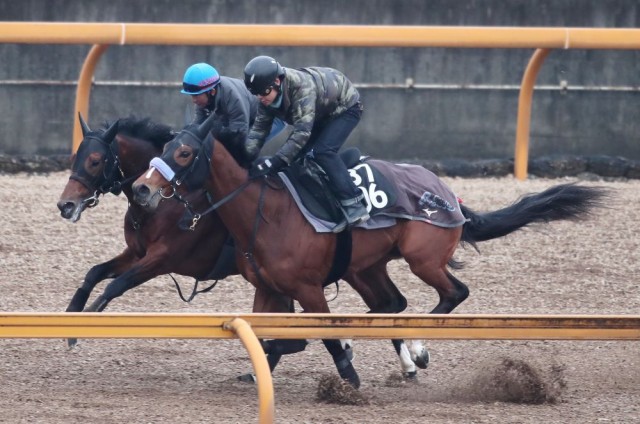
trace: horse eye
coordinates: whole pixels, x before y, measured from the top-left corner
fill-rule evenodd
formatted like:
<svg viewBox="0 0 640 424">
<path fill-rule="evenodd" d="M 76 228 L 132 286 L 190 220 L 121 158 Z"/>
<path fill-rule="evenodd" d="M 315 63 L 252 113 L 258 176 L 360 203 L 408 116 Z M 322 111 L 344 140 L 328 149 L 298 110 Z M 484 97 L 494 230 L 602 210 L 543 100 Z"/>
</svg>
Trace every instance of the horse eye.
<svg viewBox="0 0 640 424">
<path fill-rule="evenodd" d="M 188 158 L 191 154 L 191 152 L 187 151 L 184 151 L 180 152 L 180 157 L 183 158 Z"/>
<path fill-rule="evenodd" d="M 92 160 L 91 165 L 91 166 L 95 167 L 100 165 L 101 161 L 97 160 Z"/>
</svg>

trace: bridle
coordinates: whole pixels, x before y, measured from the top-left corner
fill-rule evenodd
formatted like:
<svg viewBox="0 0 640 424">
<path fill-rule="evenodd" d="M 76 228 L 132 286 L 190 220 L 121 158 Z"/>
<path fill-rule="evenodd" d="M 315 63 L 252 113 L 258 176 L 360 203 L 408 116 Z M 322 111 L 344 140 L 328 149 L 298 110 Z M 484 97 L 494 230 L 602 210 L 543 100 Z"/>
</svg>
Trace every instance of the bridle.
<svg viewBox="0 0 640 424">
<path fill-rule="evenodd" d="M 83 200 L 85 207 L 91 208 L 97 206 L 100 196 L 109 193 L 117 195 L 121 193 L 123 185 L 134 180 L 139 176 L 133 176 L 128 178 L 124 178 L 124 173 L 121 168 L 118 156 L 118 146 L 115 139 L 110 143 L 105 142 L 102 138 L 94 135 L 88 135 L 84 139 L 97 141 L 102 145 L 106 146 L 107 153 L 104 159 L 105 165 L 102 174 L 90 179 L 83 176 L 76 172 L 72 173 L 69 178 L 78 182 L 90 191 L 94 192 L 92 196 Z M 103 182 L 96 187 L 96 181 L 100 179 Z"/>
<path fill-rule="evenodd" d="M 166 173 L 161 170 L 165 167 L 171 169 L 170 165 L 160 158 L 154 158 L 151 163 L 152 166 L 156 165 L 160 173 L 168 180 L 168 184 L 159 188 L 155 194 L 159 195 L 164 199 L 174 198 L 185 205 L 185 217 L 181 221 L 181 228 L 185 228 L 193 231 L 202 217 L 214 211 L 232 199 L 242 191 L 253 181 L 249 179 L 231 192 L 202 212 L 195 212 L 190 202 L 179 193 L 179 187 L 184 183 L 189 186 L 190 177 L 199 178 L 203 177 L 205 172 L 208 173 L 213 152 L 215 145 L 211 133 L 208 133 L 206 140 L 202 140 L 195 134 L 187 129 L 183 129 L 178 135 L 176 139 L 183 133 L 194 139 L 200 146 L 198 153 L 188 167 L 178 170 L 171 179 L 167 178 Z M 171 187 L 171 194 L 165 196 L 164 192 L 167 187 Z M 188 228 L 185 223 L 189 223 Z"/>
<path fill-rule="evenodd" d="M 177 172 L 161 158 L 155 158 L 150 162 L 151 167 L 157 164 L 156 168 L 169 183 L 157 190 L 159 194 L 167 187 L 172 187 L 172 196 L 184 204 L 186 209 L 185 214 L 179 225 L 183 228 L 193 231 L 201 218 L 207 214 L 212 212 L 231 200 L 252 183 L 253 179 L 249 178 L 238 187 L 201 213 L 194 212 L 189 202 L 178 193 L 179 186 L 183 183 L 189 184 L 188 177 L 193 176 L 200 177 L 203 172 L 210 173 L 210 165 L 215 145 L 212 134 L 208 132 L 207 137 L 203 140 L 191 131 L 184 129 L 180 133 L 186 133 L 199 144 L 200 150 L 188 168 L 180 168 Z M 263 177 L 257 207 L 257 211 L 248 247 L 242 254 L 247 259 L 261 284 L 265 283 L 253 253 L 261 220 L 266 221 L 263 212 L 265 190 L 268 184 L 266 178 Z M 190 225 L 187 227 L 181 224 L 190 220 Z M 199 160 L 203 153 L 206 160 Z M 174 140 L 179 138 L 179 134 Z"/>
</svg>

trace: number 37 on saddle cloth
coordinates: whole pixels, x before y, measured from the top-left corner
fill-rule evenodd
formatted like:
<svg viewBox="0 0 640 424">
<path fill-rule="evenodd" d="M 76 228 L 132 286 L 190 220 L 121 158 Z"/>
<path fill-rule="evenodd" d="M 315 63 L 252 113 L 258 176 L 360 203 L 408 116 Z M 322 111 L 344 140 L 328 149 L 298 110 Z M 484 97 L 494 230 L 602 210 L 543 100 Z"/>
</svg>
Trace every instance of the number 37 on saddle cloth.
<svg viewBox="0 0 640 424">
<path fill-rule="evenodd" d="M 406 164 L 396 164 L 385 161 L 361 157 L 357 164 L 349 167 L 349 172 L 356 186 L 362 191 L 371 219 L 357 226 L 358 228 L 373 229 L 390 227 L 396 224 L 397 219 L 418 220 L 442 227 L 455 227 L 463 225 L 466 220 L 460 209 L 459 199 L 447 185 L 436 175 L 422 166 Z M 293 196 L 298 206 L 309 222 L 319 232 L 330 232 L 336 223 L 332 216 L 326 214 L 307 198 L 302 187 L 283 173 L 279 173 L 281 178 Z"/>
</svg>

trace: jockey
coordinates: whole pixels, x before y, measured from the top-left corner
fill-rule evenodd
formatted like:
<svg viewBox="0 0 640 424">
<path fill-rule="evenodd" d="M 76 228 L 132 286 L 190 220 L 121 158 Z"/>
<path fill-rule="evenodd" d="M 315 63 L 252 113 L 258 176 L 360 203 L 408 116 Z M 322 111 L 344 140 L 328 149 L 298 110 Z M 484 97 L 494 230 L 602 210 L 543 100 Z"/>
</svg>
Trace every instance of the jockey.
<svg viewBox="0 0 640 424">
<path fill-rule="evenodd" d="M 251 93 L 258 97 L 261 104 L 245 145 L 248 157 L 256 157 L 264 143 L 274 120 L 278 118 L 293 126 L 292 132 L 276 154 L 259 160 L 252 165 L 249 173 L 252 178 L 263 175 L 276 173 L 280 169 L 287 166 L 303 155 L 308 154 L 326 172 L 333 192 L 340 202 L 348 227 L 368 220 L 369 215 L 363 202 L 364 196 L 353 182 L 346 167 L 337 154 L 349 135 L 359 122 L 363 109 L 358 91 L 343 73 L 331 68 L 311 67 L 298 69 L 284 68 L 273 58 L 266 56 L 258 56 L 249 61 L 244 70 L 244 83 Z"/>
<path fill-rule="evenodd" d="M 190 66 L 186 71 L 183 78 L 183 88 L 180 93 L 190 95 L 195 107 L 195 115 L 192 124 L 201 124 L 212 112 L 216 115 L 212 129 L 213 136 L 218 140 L 224 143 L 239 161 L 246 166 L 250 161 L 241 155 L 246 151 L 242 147 L 246 140 L 249 130 L 255 119 L 259 103 L 243 84 L 242 80 L 219 75 L 218 71 L 212 66 L 206 63 L 197 63 Z M 284 124 L 281 120 L 275 127 L 268 138 L 272 138 L 284 128 Z"/>
</svg>

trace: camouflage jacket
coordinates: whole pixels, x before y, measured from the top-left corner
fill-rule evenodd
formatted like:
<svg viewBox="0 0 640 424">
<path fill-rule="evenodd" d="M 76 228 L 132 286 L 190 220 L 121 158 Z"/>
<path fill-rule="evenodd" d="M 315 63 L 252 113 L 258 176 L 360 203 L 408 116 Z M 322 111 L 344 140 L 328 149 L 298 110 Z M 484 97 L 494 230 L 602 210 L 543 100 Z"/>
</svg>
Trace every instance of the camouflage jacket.
<svg viewBox="0 0 640 424">
<path fill-rule="evenodd" d="M 222 141 L 241 141 L 243 144 L 248 134 L 249 129 L 254 122 L 257 112 L 259 102 L 256 97 L 251 94 L 245 86 L 243 81 L 238 79 L 222 76 L 219 83 L 216 88 L 216 94 L 207 106 L 203 108 L 196 107 L 195 112 L 195 116 L 192 123 L 202 124 L 211 113 L 215 113 L 216 117 L 214 120 L 212 131 L 215 138 Z"/>
<path fill-rule="evenodd" d="M 246 149 L 251 154 L 257 152 L 262 146 L 266 137 L 270 131 L 273 120 L 277 117 L 294 127 L 287 140 L 277 153 L 289 165 L 306 145 L 311 135 L 312 130 L 331 118 L 342 113 L 360 101 L 359 92 L 343 73 L 331 68 L 310 67 L 298 70 L 285 67 L 285 75 L 281 88 L 283 97 L 279 109 L 259 104 L 256 119 L 249 133 Z"/>
</svg>

